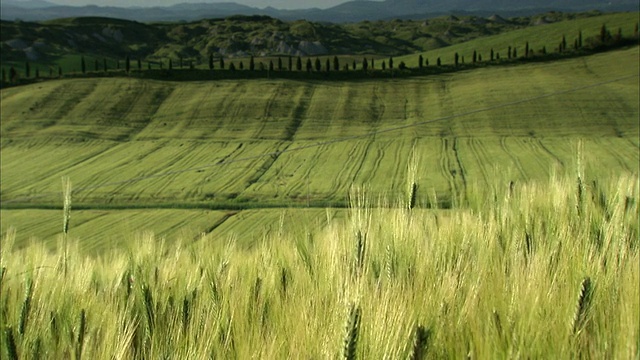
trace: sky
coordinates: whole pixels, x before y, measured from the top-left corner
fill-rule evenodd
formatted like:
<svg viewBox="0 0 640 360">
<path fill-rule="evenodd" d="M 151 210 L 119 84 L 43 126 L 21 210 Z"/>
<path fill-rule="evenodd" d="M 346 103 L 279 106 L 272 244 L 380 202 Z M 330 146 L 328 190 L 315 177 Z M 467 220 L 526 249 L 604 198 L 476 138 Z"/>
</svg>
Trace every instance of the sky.
<svg viewBox="0 0 640 360">
<path fill-rule="evenodd" d="M 349 0 L 92 0 L 48 0 L 51 2 L 61 5 L 81 6 L 86 5 L 111 6 L 120 6 L 124 7 L 137 6 L 143 6 L 147 7 L 154 6 L 168 6 L 179 3 L 190 2 L 194 3 L 211 2 L 234 2 L 240 4 L 261 8 L 269 6 L 280 9 L 300 9 L 316 7 L 319 8 L 328 8 L 340 4 Z"/>
</svg>

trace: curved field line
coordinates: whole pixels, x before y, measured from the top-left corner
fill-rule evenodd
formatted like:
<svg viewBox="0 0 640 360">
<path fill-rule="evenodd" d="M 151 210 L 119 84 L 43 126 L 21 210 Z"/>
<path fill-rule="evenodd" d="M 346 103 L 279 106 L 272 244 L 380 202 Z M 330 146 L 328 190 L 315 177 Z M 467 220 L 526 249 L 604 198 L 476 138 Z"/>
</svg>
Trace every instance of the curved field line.
<svg viewBox="0 0 640 360">
<path fill-rule="evenodd" d="M 624 161 L 624 156 L 621 155 L 614 146 L 608 146 L 605 144 L 603 144 L 602 148 L 605 148 L 608 153 L 610 153 L 620 166 L 622 168 L 629 172 L 633 173 L 634 171 L 628 165 L 626 161 Z"/>
<path fill-rule="evenodd" d="M 542 139 L 536 137 L 535 140 L 539 146 L 544 152 L 550 156 L 563 168 L 565 167 L 564 161 L 558 156 L 551 151 L 542 141 Z"/>
<path fill-rule="evenodd" d="M 386 110 L 386 106 L 382 97 L 380 97 L 379 92 L 378 85 L 374 85 L 372 89 L 372 95 L 370 109 L 375 118 L 374 123 L 376 125 L 382 122 Z M 375 105 L 380 104 L 377 106 Z"/>
<path fill-rule="evenodd" d="M 542 157 L 550 158 L 549 154 L 544 151 L 539 145 L 539 141 L 536 141 L 530 138 L 526 138 L 526 140 L 518 139 L 518 141 L 523 144 L 523 147 L 530 149 L 533 157 L 538 164 L 540 168 L 544 171 L 547 176 L 551 168 L 548 161 L 543 161 Z M 554 161 L 555 161 L 555 158 L 551 157 Z"/>
<path fill-rule="evenodd" d="M 298 103 L 291 115 L 291 119 L 290 123 L 286 126 L 284 140 L 287 141 L 293 141 L 304 120 L 308 118 L 308 112 L 315 93 L 316 87 L 314 86 L 306 86 L 303 92 L 298 100 Z"/>
<path fill-rule="evenodd" d="M 492 183 L 489 181 L 490 177 L 486 169 L 486 166 L 491 163 L 489 158 L 482 148 L 483 147 L 477 143 L 478 140 L 474 138 L 467 138 L 467 144 L 469 145 L 471 152 L 475 158 L 477 162 L 478 168 L 486 185 L 490 185 Z"/>
<path fill-rule="evenodd" d="M 506 136 L 501 136 L 500 139 L 500 145 L 502 149 L 511 159 L 520 173 L 521 176 L 523 180 L 528 178 L 527 177 L 526 173 L 523 168 L 521 163 L 517 156 L 516 156 L 509 150 L 507 145 L 506 142 Z"/>
<path fill-rule="evenodd" d="M 361 182 L 370 182 L 375 179 L 375 176 L 378 170 L 385 155 L 384 150 L 385 146 L 376 141 L 377 148 L 375 152 L 376 153 L 375 157 L 371 166 L 367 167 L 360 178 Z M 368 148 L 363 161 L 365 161 L 369 153 Z"/>
<path fill-rule="evenodd" d="M 458 191 L 455 180 L 455 175 L 454 171 L 451 166 L 452 161 L 449 157 L 448 142 L 448 138 L 441 138 L 441 142 L 440 165 L 441 170 L 449 185 L 450 196 L 453 197 Z"/>
<path fill-rule="evenodd" d="M 265 138 L 261 136 L 268 123 L 268 119 L 273 118 L 271 112 L 274 102 L 278 101 L 282 96 L 283 83 L 278 83 L 278 85 L 272 90 L 271 94 L 267 100 L 263 113 L 260 118 L 260 122 L 251 138 L 259 139 L 262 138 Z"/>
<path fill-rule="evenodd" d="M 369 151 L 375 140 L 372 137 L 367 143 L 365 148 L 360 159 L 360 161 L 358 161 L 357 165 L 353 172 L 352 180 L 352 184 L 355 184 L 358 176 L 363 168 L 365 162 L 369 153 Z"/>
</svg>

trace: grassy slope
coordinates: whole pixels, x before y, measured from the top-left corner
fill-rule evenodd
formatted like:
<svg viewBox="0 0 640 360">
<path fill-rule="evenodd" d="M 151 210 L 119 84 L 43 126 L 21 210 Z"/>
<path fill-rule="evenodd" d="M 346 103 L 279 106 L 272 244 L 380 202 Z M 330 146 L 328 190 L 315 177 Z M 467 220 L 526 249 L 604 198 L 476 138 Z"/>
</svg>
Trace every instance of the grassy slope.
<svg viewBox="0 0 640 360">
<path fill-rule="evenodd" d="M 578 38 L 578 34 L 581 30 L 585 45 L 589 37 L 598 36 L 604 23 L 612 34 L 616 34 L 618 29 L 622 29 L 622 34 L 626 36 L 631 35 L 638 20 L 638 13 L 623 13 L 621 14 L 607 14 L 599 16 L 559 22 L 551 24 L 534 26 L 476 39 L 471 41 L 428 51 L 422 53 L 424 58 L 429 60 L 431 65 L 435 65 L 436 60 L 439 56 L 444 64 L 453 64 L 456 51 L 460 56 L 464 56 L 466 62 L 471 62 L 473 51 L 476 50 L 482 57 L 484 61 L 490 60 L 490 50 L 494 49 L 495 53 L 500 53 L 501 58 L 507 58 L 508 47 L 517 48 L 518 56 L 524 56 L 525 43 L 529 41 L 530 49 L 538 53 L 544 46 L 548 52 L 555 52 L 562 39 L 562 35 L 565 35 L 568 48 L 573 48 L 574 40 Z M 398 64 L 402 60 L 410 67 L 418 67 L 418 54 L 399 57 L 394 60 Z"/>
<path fill-rule="evenodd" d="M 517 67 L 487 68 L 444 76 L 395 80 L 336 83 L 283 81 L 235 81 L 180 83 L 118 79 L 83 79 L 56 81 L 2 90 L 2 206 L 9 206 L 11 200 L 38 206 L 61 205 L 60 176 L 69 175 L 75 188 L 74 203 L 105 209 L 114 206 L 161 206 L 178 207 L 223 204 L 250 207 L 264 207 L 313 204 L 322 206 L 328 201 L 344 201 L 352 185 L 367 185 L 374 197 L 384 195 L 394 199 L 405 199 L 409 182 L 417 181 L 419 205 L 436 198 L 449 199 L 473 187 L 530 179 L 547 179 L 553 171 L 574 173 L 577 142 L 582 138 L 588 179 L 620 172 L 638 173 L 638 86 L 635 78 L 529 102 L 371 136 L 369 132 L 431 120 L 636 74 L 639 51 L 635 48 L 560 62 L 532 64 Z M 6 217 L 3 211 L 3 233 L 12 218 L 18 227 L 33 228 L 33 217 L 26 212 Z M 272 156 L 262 154 L 293 149 L 350 136 L 363 136 L 349 141 L 322 145 Z M 55 221 L 49 230 L 36 231 L 37 235 L 56 234 L 60 223 Z M 418 169 L 412 176 L 407 173 L 411 163 Z M 207 220 L 205 228 L 216 220 Z"/>
</svg>

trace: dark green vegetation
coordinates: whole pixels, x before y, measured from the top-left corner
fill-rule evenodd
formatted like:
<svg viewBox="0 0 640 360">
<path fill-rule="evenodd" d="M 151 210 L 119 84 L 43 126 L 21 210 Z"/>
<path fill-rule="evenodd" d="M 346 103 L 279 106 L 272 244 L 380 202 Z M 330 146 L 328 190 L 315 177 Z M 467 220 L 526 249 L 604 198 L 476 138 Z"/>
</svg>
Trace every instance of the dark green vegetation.
<svg viewBox="0 0 640 360">
<path fill-rule="evenodd" d="M 4 21 L 0 22 L 3 67 L 13 61 L 20 72 L 27 60 L 39 66 L 44 77 L 51 66 L 56 74 L 58 65 L 62 67 L 63 73 L 80 72 L 80 55 L 85 55 L 88 71 L 94 70 L 97 59 L 99 70 L 103 70 L 103 60 L 107 62 L 107 69 L 116 70 L 118 60 L 122 70 L 127 55 L 133 60 L 142 59 L 145 70 L 150 60 L 152 68 L 159 68 L 161 61 L 168 70 L 170 58 L 173 62 L 173 68 L 186 67 L 190 65 L 206 68 L 211 54 L 217 61 L 220 57 L 244 59 L 247 66 L 247 56 L 297 56 L 373 54 L 384 57 L 427 51 L 483 37 L 505 33 L 515 29 L 530 28 L 531 42 L 541 40 L 536 35 L 538 30 L 553 24 L 556 37 L 564 33 L 573 34 L 582 29 L 592 29 L 605 23 L 615 32 L 621 25 L 625 27 L 625 36 L 631 35 L 631 29 L 637 21 L 637 13 L 607 15 L 593 12 L 578 14 L 550 13 L 532 17 L 513 18 L 506 20 L 499 17 L 484 18 L 467 16 L 456 17 L 450 16 L 418 21 L 402 20 L 363 22 L 341 25 L 302 21 L 285 22 L 267 17 L 231 17 L 224 19 L 212 19 L 189 23 L 145 24 L 130 21 L 104 18 L 73 18 L 36 23 Z"/>
</svg>

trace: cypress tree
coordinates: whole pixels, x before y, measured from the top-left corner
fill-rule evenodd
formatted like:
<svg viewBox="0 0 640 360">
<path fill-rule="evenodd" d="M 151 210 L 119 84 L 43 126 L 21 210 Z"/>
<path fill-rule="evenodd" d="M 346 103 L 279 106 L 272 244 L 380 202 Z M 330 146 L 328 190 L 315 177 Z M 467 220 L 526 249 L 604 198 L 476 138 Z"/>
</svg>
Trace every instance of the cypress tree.
<svg viewBox="0 0 640 360">
<path fill-rule="evenodd" d="M 424 64 L 424 60 L 422 54 L 419 55 L 418 63 L 418 67 L 421 69 L 422 69 Z"/>
<path fill-rule="evenodd" d="M 293 70 L 293 63 L 292 56 L 289 56 L 288 59 L 288 70 L 291 71 Z"/>
<path fill-rule="evenodd" d="M 335 71 L 339 71 L 339 60 L 337 56 L 334 56 L 333 62 L 334 66 L 334 69 Z"/>
<path fill-rule="evenodd" d="M 12 65 L 9 72 L 10 82 L 14 82 L 17 81 L 17 72 L 13 66 Z"/>
<path fill-rule="evenodd" d="M 221 57 L 219 61 L 219 63 L 220 69 L 224 69 L 225 67 L 225 65 L 223 57 Z"/>
<path fill-rule="evenodd" d="M 508 59 L 511 59 L 512 55 L 512 50 L 511 46 L 508 46 Z"/>
<path fill-rule="evenodd" d="M 250 71 L 254 71 L 255 67 L 254 57 L 252 56 L 250 56 L 249 65 L 249 69 Z"/>
<path fill-rule="evenodd" d="M 583 46 L 582 31 L 579 31 L 578 38 L 578 47 L 580 48 L 584 47 Z"/>
<path fill-rule="evenodd" d="M 320 58 L 316 58 L 315 63 L 315 68 L 317 72 L 320 72 L 321 70 L 321 63 L 319 59 Z"/>
<path fill-rule="evenodd" d="M 437 66 L 440 67 L 441 65 L 441 60 L 439 56 L 437 59 Z"/>
<path fill-rule="evenodd" d="M 58 76 L 61 77 L 62 77 L 62 70 L 60 66 L 58 66 Z"/>
<path fill-rule="evenodd" d="M 605 43 L 605 42 L 607 39 L 607 30 L 605 24 L 603 24 L 600 30 L 600 39 L 601 43 Z"/>
<path fill-rule="evenodd" d="M 244 70 L 244 66 L 242 61 L 240 61 L 239 65 L 239 69 L 242 70 Z"/>
<path fill-rule="evenodd" d="M 375 69 L 375 65 L 374 58 L 372 58 L 371 61 L 371 68 L 374 69 Z"/>
<path fill-rule="evenodd" d="M 386 63 L 383 59 L 382 68 L 383 71 L 386 70 Z"/>
<path fill-rule="evenodd" d="M 427 57 L 425 60 L 425 66 L 428 67 L 429 65 L 429 61 Z"/>
<path fill-rule="evenodd" d="M 264 63 L 262 62 L 260 62 L 259 65 L 258 69 L 261 71 L 264 71 L 265 69 Z"/>
<path fill-rule="evenodd" d="M 472 63 L 474 63 L 475 64 L 477 60 L 477 53 L 475 49 L 473 52 L 472 59 Z"/>
<path fill-rule="evenodd" d="M 331 63 L 329 59 L 330 58 L 326 58 L 325 65 L 326 72 L 329 72 L 331 67 Z"/>
<path fill-rule="evenodd" d="M 454 55 L 454 65 L 457 67 L 459 64 L 459 54 L 456 52 Z"/>
<path fill-rule="evenodd" d="M 565 51 L 567 47 L 566 39 L 565 35 L 563 35 L 562 40 L 562 51 Z"/>
<path fill-rule="evenodd" d="M 513 50 L 513 58 L 517 58 L 517 48 L 514 47 Z"/>
<path fill-rule="evenodd" d="M 306 64 L 306 70 L 307 72 L 311 72 L 312 70 L 312 62 L 310 58 L 308 58 Z"/>
<path fill-rule="evenodd" d="M 478 54 L 478 62 L 482 62 L 482 55 L 480 54 Z"/>
<path fill-rule="evenodd" d="M 352 65 L 352 70 L 356 70 L 357 64 L 356 66 L 356 62 L 357 61 L 353 60 Z"/>
<path fill-rule="evenodd" d="M 529 55 L 529 44 L 530 43 L 526 42 L 525 47 L 525 52 L 524 56 L 526 59 Z"/>
<path fill-rule="evenodd" d="M 389 69 L 393 69 L 393 59 L 391 56 L 389 59 Z"/>
<path fill-rule="evenodd" d="M 368 68 L 368 62 L 366 58 L 363 58 L 362 67 L 363 71 L 366 72 Z"/>
<path fill-rule="evenodd" d="M 283 70 L 283 65 L 281 57 L 278 57 L 278 70 L 281 71 Z"/>
<path fill-rule="evenodd" d="M 229 66 L 229 70 L 231 71 L 235 71 L 236 70 L 235 66 L 233 62 L 231 62 Z"/>
<path fill-rule="evenodd" d="M 494 59 L 494 52 L 493 48 L 491 48 L 490 53 L 490 60 L 493 61 Z"/>
<path fill-rule="evenodd" d="M 213 55 L 211 52 L 209 59 L 209 69 L 212 70 L 214 69 L 214 60 Z"/>
<path fill-rule="evenodd" d="M 274 71 L 274 64 L 272 60 L 270 60 L 269 65 L 269 71 L 272 72 Z"/>
<path fill-rule="evenodd" d="M 301 71 L 302 69 L 302 61 L 300 56 L 297 57 L 296 67 L 297 71 Z"/>
</svg>

